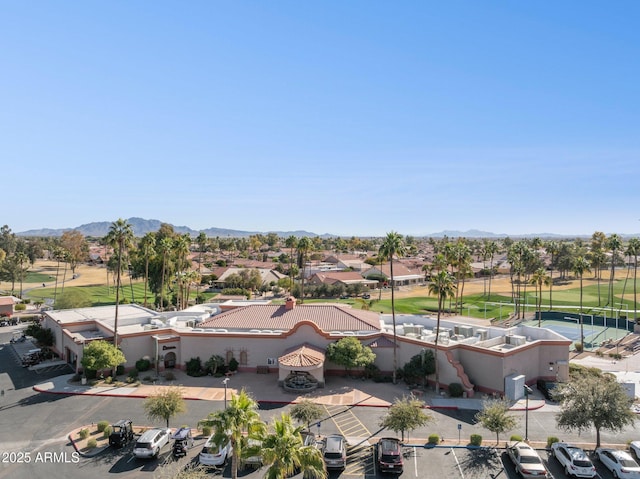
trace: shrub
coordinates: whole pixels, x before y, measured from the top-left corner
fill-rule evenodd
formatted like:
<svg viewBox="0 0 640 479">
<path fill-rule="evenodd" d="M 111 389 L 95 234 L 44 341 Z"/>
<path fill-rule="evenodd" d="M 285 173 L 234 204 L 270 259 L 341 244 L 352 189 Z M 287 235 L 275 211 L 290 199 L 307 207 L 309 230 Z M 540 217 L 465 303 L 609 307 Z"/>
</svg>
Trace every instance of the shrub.
<svg viewBox="0 0 640 479">
<path fill-rule="evenodd" d="M 450 396 L 453 397 L 462 397 L 464 392 L 464 390 L 463 386 L 459 383 L 450 383 L 448 391 Z"/>
<path fill-rule="evenodd" d="M 104 430 L 103 432 L 103 436 L 104 438 L 108 438 L 111 434 L 112 432 L 112 428 L 111 426 L 107 426 Z"/>
<path fill-rule="evenodd" d="M 239 364 L 237 360 L 233 357 L 232 357 L 229 362 L 228 369 L 231 371 L 237 371 Z"/>
<path fill-rule="evenodd" d="M 622 358 L 622 354 L 618 353 L 609 353 L 609 357 L 616 360 L 621 360 Z"/>
<path fill-rule="evenodd" d="M 86 369 L 85 372 L 85 377 L 90 380 L 95 379 L 97 376 L 97 371 L 92 369 Z"/>
<path fill-rule="evenodd" d="M 97 431 L 99 432 L 103 432 L 108 426 L 109 428 L 109 422 L 107 421 L 99 421 L 97 424 Z"/>
<path fill-rule="evenodd" d="M 113 379 L 112 376 L 108 376 L 105 380 L 106 385 L 107 384 L 111 384 L 113 383 Z"/>
<path fill-rule="evenodd" d="M 139 373 L 137 369 L 132 369 L 134 370 L 129 371 L 128 376 L 130 378 L 137 378 Z"/>
<path fill-rule="evenodd" d="M 192 376 L 200 376 L 202 373 L 202 365 L 200 357 L 192 358 L 186 363 L 186 371 L 187 375 Z"/>
<path fill-rule="evenodd" d="M 482 443 L 482 436 L 478 434 L 472 434 L 470 437 L 470 444 L 473 446 L 480 446 Z"/>
<path fill-rule="evenodd" d="M 92 449 L 96 448 L 97 446 L 97 442 L 95 438 L 92 438 L 88 440 L 87 444 L 87 448 Z"/>
<path fill-rule="evenodd" d="M 203 426 L 202 429 L 202 434 L 207 437 L 211 435 L 212 431 L 212 428 L 209 426 Z"/>
<path fill-rule="evenodd" d="M 171 381 L 175 380 L 176 378 L 173 372 L 169 371 L 167 372 L 165 372 L 164 377 L 166 380 Z"/>
<path fill-rule="evenodd" d="M 558 438 L 554 436 L 549 436 L 547 439 L 547 448 L 550 448 L 553 443 L 559 442 L 559 438 Z"/>
<path fill-rule="evenodd" d="M 79 431 L 79 437 L 82 439 L 86 439 L 89 435 L 89 430 L 85 428 Z"/>
<path fill-rule="evenodd" d="M 116 368 L 116 376 L 123 375 L 125 371 L 125 369 L 124 365 L 118 365 Z"/>
<path fill-rule="evenodd" d="M 440 435 L 438 434 L 430 434 L 428 437 L 428 444 L 431 445 L 436 445 L 440 443 Z"/>
<path fill-rule="evenodd" d="M 24 303 L 19 303 L 14 305 L 14 310 L 17 311 L 22 311 L 26 310 L 26 306 L 28 306 Z"/>
<path fill-rule="evenodd" d="M 135 366 L 137 370 L 141 372 L 149 370 L 151 366 L 151 364 L 150 360 L 143 358 L 142 358 L 137 361 L 136 360 Z"/>
<path fill-rule="evenodd" d="M 595 355 L 598 357 L 604 357 L 604 353 L 603 352 L 598 350 L 598 351 L 595 352 Z"/>
<path fill-rule="evenodd" d="M 152 376 L 146 375 L 148 376 L 143 377 L 143 381 L 152 382 L 154 380 Z"/>
<path fill-rule="evenodd" d="M 581 352 L 584 350 L 584 346 L 583 343 L 579 342 L 575 342 L 577 343 L 574 343 L 574 347 L 575 351 L 580 352 Z"/>
<path fill-rule="evenodd" d="M 519 435 L 515 434 L 510 436 L 510 441 L 516 441 L 520 442 L 523 441 L 523 437 Z"/>
</svg>

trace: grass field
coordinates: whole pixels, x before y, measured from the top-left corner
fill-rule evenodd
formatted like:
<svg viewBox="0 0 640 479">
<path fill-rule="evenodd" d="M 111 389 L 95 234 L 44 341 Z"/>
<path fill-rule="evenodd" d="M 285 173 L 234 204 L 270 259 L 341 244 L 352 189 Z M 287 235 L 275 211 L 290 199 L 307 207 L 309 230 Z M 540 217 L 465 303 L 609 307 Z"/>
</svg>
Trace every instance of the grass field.
<svg viewBox="0 0 640 479">
<path fill-rule="evenodd" d="M 53 261 L 37 261 L 22 284 L 23 295 L 33 301 L 51 299 L 68 288 L 83 288 L 89 295 L 94 305 L 114 304 L 115 300 L 115 290 L 112 274 L 108 278 L 110 286 L 107 288 L 107 270 L 102 266 L 78 265 L 75 280 L 71 271 Z M 513 310 L 511 295 L 511 284 L 508 277 L 497 277 L 492 280 L 490 298 L 483 296 L 487 286 L 483 280 L 470 280 L 466 282 L 461 314 L 479 318 L 506 318 Z M 603 271 L 599 299 L 597 281 L 591 277 L 583 279 L 583 299 L 584 314 L 592 314 L 598 308 L 606 308 L 610 311 L 627 310 L 633 315 L 633 278 L 628 278 L 625 286 L 626 271 L 617 271 L 614 286 L 614 306 L 607 304 L 609 271 Z M 402 288 L 395 293 L 396 312 L 402 314 L 421 314 L 436 313 L 438 304 L 435 297 L 429 295 L 427 286 L 417 286 L 410 288 Z M 561 280 L 556 279 L 553 289 L 553 309 L 576 312 L 580 302 L 580 289 L 578 280 Z M 379 302 L 377 292 L 373 292 L 371 300 L 346 299 L 334 301 L 351 305 L 355 308 L 369 307 L 372 311 L 391 313 L 390 291 L 385 289 Z M 121 296 L 128 302 L 144 303 L 144 283 L 140 280 L 132 281 L 126 273 L 122 279 Z M 534 313 L 537 293 L 530 284 L 522 298 L 527 305 L 526 312 Z M 549 310 L 549 289 L 545 286 L 542 293 L 542 310 Z M 0 282 L 0 291 L 11 292 L 11 283 Z M 15 284 L 14 291 L 19 294 L 20 284 Z M 308 300 L 304 302 L 327 302 L 327 300 Z M 147 292 L 148 301 L 152 302 L 152 293 Z M 626 316 L 625 312 L 619 312 L 619 316 Z M 640 281 L 638 281 L 638 294 L 640 290 Z M 636 305 L 640 311 L 640 302 Z M 192 294 L 198 293 L 193 289 Z"/>
</svg>

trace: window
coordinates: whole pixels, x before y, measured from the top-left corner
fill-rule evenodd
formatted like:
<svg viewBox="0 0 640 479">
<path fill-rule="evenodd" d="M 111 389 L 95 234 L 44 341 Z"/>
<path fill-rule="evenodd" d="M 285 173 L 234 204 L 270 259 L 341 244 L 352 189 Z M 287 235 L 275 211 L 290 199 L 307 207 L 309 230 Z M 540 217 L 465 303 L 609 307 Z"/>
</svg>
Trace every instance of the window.
<svg viewBox="0 0 640 479">
<path fill-rule="evenodd" d="M 248 361 L 247 360 L 247 351 L 241 351 L 240 354 L 240 359 L 239 361 L 240 365 L 247 365 Z"/>
<path fill-rule="evenodd" d="M 267 361 L 267 365 L 276 365 L 277 363 L 277 358 L 268 358 Z"/>
<path fill-rule="evenodd" d="M 234 356 L 232 350 L 227 350 L 226 353 L 226 363 L 229 364 L 229 363 Z"/>
</svg>

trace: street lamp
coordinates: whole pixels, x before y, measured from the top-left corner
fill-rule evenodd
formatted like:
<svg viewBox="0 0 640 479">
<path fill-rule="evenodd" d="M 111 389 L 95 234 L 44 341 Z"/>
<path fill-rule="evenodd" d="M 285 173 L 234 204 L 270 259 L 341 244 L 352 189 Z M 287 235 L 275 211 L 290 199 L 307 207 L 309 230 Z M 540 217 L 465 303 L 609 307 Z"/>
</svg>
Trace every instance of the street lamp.
<svg viewBox="0 0 640 479">
<path fill-rule="evenodd" d="M 525 441 L 528 441 L 528 421 L 529 399 L 529 395 L 533 393 L 532 389 L 528 386 L 525 383 L 524 388 L 524 392 L 526 400 L 525 409 Z"/>
<path fill-rule="evenodd" d="M 227 405 L 227 386 L 229 379 L 227 376 L 222 382 L 224 385 L 224 408 L 226 411 Z"/>
</svg>

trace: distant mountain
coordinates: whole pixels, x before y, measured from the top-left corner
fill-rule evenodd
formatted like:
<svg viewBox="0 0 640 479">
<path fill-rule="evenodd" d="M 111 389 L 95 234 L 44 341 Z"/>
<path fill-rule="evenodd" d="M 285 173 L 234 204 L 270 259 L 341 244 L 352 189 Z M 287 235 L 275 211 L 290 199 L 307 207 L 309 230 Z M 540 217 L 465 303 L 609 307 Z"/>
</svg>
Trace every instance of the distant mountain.
<svg viewBox="0 0 640 479">
<path fill-rule="evenodd" d="M 562 235 L 550 233 L 529 234 L 511 235 L 503 233 L 497 233 L 499 234 L 473 229 L 465 231 L 447 230 L 426 235 L 428 237 L 441 238 L 445 237 L 452 238 L 457 238 L 461 237 L 466 238 L 504 238 L 508 237 L 515 238 L 574 238 L 582 236 L 580 235 Z"/>
<path fill-rule="evenodd" d="M 103 221 L 101 222 L 94 222 L 71 228 L 55 229 L 46 229 L 32 230 L 16 233 L 17 236 L 35 236 L 39 237 L 60 236 L 66 231 L 77 230 L 85 236 L 97 238 L 103 237 L 107 235 L 112 223 L 111 221 Z M 203 232 L 209 237 L 246 237 L 257 234 L 266 234 L 270 232 L 245 231 L 212 227 L 202 230 L 195 230 L 185 226 L 179 226 L 171 225 L 176 232 L 180 234 L 187 233 L 194 237 Z M 163 222 L 153 219 L 148 220 L 141 218 L 133 217 L 126 220 L 131 226 L 135 237 L 141 237 L 150 232 L 157 232 L 162 224 L 167 222 Z M 281 237 L 293 236 L 298 237 L 307 236 L 312 237 L 320 235 L 302 230 L 294 231 L 271 231 Z M 332 235 L 324 234 L 323 237 Z"/>
</svg>

